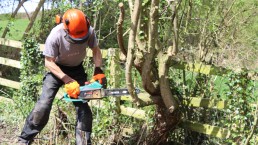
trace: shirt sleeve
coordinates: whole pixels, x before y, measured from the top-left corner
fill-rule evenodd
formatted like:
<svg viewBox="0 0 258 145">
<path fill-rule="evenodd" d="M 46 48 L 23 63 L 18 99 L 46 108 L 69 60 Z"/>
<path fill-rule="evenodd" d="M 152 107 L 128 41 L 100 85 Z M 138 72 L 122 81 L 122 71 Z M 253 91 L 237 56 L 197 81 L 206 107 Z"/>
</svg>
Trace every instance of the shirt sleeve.
<svg viewBox="0 0 258 145">
<path fill-rule="evenodd" d="M 94 48 L 98 46 L 98 40 L 95 33 L 94 29 L 91 27 L 90 26 L 91 32 L 91 33 L 88 40 L 88 45 L 90 48 Z"/>
<path fill-rule="evenodd" d="M 45 43 L 45 47 L 43 51 L 43 55 L 50 57 L 54 57 L 53 58 L 57 57 L 59 52 L 59 48 L 57 42 L 57 36 L 53 34 L 55 33 L 52 31 L 49 36 L 48 36 L 46 41 Z"/>
</svg>

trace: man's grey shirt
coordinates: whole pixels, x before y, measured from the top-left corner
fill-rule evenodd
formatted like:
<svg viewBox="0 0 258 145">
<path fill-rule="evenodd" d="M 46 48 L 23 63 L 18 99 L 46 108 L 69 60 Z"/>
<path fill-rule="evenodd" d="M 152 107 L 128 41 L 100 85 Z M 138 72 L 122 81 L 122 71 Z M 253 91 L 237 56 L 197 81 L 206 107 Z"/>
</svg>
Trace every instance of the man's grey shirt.
<svg viewBox="0 0 258 145">
<path fill-rule="evenodd" d="M 84 59 L 86 56 L 87 51 L 86 47 L 94 48 L 98 46 L 96 35 L 93 28 L 91 26 L 89 29 L 89 37 L 87 41 L 83 43 L 79 44 L 73 43 L 68 42 L 65 38 L 66 33 L 64 29 L 63 24 L 61 23 L 52 29 L 45 43 L 45 48 L 42 54 L 48 57 L 56 58 L 55 62 L 62 65 L 67 66 L 76 66 L 80 64 Z"/>
</svg>

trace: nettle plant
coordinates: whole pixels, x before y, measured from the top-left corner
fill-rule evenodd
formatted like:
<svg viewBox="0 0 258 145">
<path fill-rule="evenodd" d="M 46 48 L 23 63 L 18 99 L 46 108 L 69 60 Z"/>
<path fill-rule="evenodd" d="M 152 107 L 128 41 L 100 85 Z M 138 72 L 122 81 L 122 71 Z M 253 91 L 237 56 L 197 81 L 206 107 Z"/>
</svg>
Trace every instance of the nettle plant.
<svg viewBox="0 0 258 145">
<path fill-rule="evenodd" d="M 23 108 L 22 112 L 26 114 L 31 110 L 33 105 L 32 105 L 37 99 L 41 86 L 43 75 L 44 70 L 43 59 L 39 47 L 39 45 L 35 39 L 31 38 L 30 39 L 26 39 L 23 44 L 23 48 L 21 52 L 21 60 L 20 58 L 21 68 L 20 73 L 21 87 L 19 93 L 18 102 L 17 104 L 19 108 Z M 23 106 L 21 107 L 19 107 L 19 106 Z"/>
</svg>

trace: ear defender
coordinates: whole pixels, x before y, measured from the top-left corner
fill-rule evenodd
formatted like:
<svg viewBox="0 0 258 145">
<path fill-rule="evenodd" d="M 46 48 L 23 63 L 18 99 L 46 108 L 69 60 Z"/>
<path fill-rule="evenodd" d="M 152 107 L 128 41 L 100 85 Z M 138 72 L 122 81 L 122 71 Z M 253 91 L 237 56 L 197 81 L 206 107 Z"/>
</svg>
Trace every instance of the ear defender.
<svg viewBox="0 0 258 145">
<path fill-rule="evenodd" d="M 90 21 L 88 17 L 85 15 L 85 17 L 87 24 L 88 30 L 90 26 Z"/>
<path fill-rule="evenodd" d="M 59 14 L 55 16 L 55 23 L 58 24 L 62 23 L 62 15 L 59 15 Z"/>
</svg>

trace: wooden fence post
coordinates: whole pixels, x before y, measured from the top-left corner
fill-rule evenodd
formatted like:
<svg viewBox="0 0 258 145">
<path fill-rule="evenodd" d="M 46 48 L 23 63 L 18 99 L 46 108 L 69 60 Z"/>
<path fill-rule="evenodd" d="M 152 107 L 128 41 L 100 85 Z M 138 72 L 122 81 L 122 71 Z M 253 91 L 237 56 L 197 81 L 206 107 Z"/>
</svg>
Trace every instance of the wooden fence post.
<svg viewBox="0 0 258 145">
<path fill-rule="evenodd" d="M 118 72 L 119 68 L 119 64 L 117 63 L 119 60 L 119 50 L 115 48 L 109 48 L 108 51 L 108 55 L 110 58 L 110 82 L 109 80 L 110 85 L 112 88 L 116 88 L 119 87 L 120 83 L 119 85 L 120 74 Z M 120 97 L 116 97 L 115 100 L 116 108 L 115 112 L 116 110 L 116 115 L 114 123 L 116 124 L 118 120 L 119 114 L 121 113 L 120 104 L 120 99 L 121 101 Z"/>
</svg>

